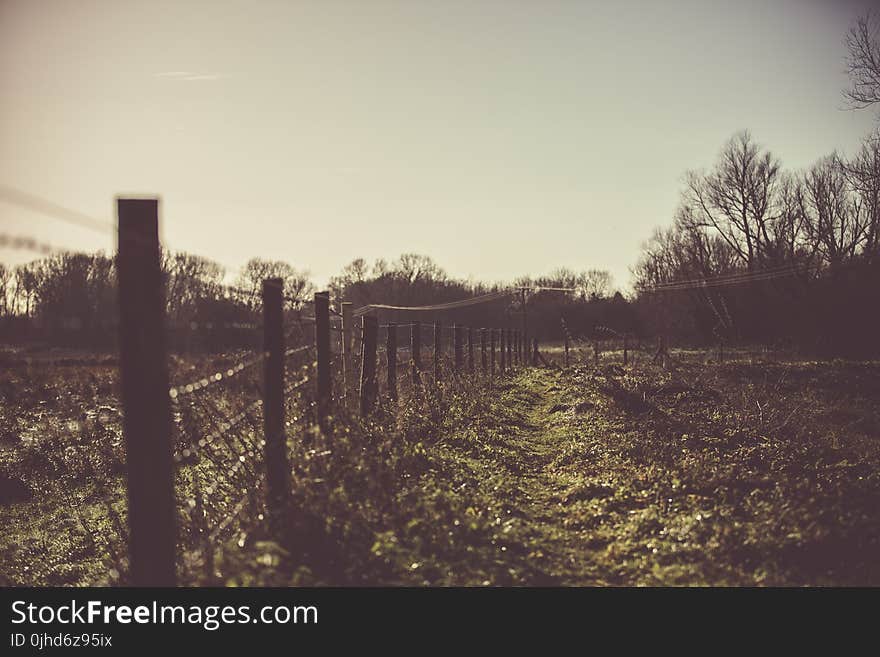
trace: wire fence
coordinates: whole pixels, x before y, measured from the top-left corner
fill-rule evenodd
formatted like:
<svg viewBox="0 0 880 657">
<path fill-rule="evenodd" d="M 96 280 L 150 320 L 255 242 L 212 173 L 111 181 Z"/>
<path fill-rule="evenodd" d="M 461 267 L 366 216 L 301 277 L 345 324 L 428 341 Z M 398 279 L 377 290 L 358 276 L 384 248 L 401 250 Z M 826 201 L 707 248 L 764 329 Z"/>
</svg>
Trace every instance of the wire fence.
<svg viewBox="0 0 880 657">
<path fill-rule="evenodd" d="M 301 300 L 284 294 L 279 279 L 266 279 L 261 290 L 222 285 L 224 295 L 245 299 L 262 312 L 262 321 L 240 321 L 165 323 L 158 232 L 158 205 L 156 201 L 119 199 L 118 257 L 120 357 L 123 427 L 127 465 L 128 516 L 125 522 L 111 505 L 107 511 L 120 536 L 128 535 L 126 551 L 132 585 L 175 585 L 180 559 L 198 562 L 209 582 L 212 578 L 214 555 L 220 543 L 279 517 L 292 496 L 287 438 L 326 428 L 334 412 L 349 412 L 368 418 L 380 410 L 393 413 L 402 400 L 422 394 L 426 387 L 478 376 L 488 385 L 525 366 L 558 366 L 550 353 L 541 351 L 536 337 L 508 326 L 468 326 L 416 320 L 379 324 L 375 311 L 436 313 L 503 300 L 527 288 L 511 287 L 457 301 L 421 306 L 371 304 L 356 309 L 341 299 L 335 309 L 327 292 L 314 295 L 314 315 L 284 313 L 283 303 Z M 664 337 L 657 336 L 656 347 L 624 330 L 596 324 L 591 335 L 573 333 L 562 317 L 562 366 L 570 366 L 576 357 L 599 364 L 605 351 L 628 366 L 633 351 L 649 355 L 655 363 L 668 364 L 670 356 Z M 194 368 L 169 376 L 166 331 L 206 332 L 220 328 L 246 332 L 258 348 L 198 361 Z M 715 287 L 803 273 L 805 268 L 789 267 L 764 273 L 657 286 L 656 291 Z M 25 196 L 17 199 L 42 211 L 60 213 L 71 223 L 106 232 L 108 225 Z M 0 245 L 49 255 L 58 250 L 35 239 L 0 234 Z M 722 335 L 730 320 L 722 299 L 713 309 L 718 319 L 719 359 L 724 359 Z M 533 287 L 534 291 L 573 292 L 571 288 Z M 108 546 L 111 552 L 123 552 L 119 544 Z"/>
<path fill-rule="evenodd" d="M 479 327 L 416 321 L 379 324 L 374 311 L 437 313 L 507 299 L 519 288 L 504 289 L 466 299 L 422 307 L 377 304 L 354 309 L 350 303 L 330 299 L 328 293 L 314 294 L 314 313 L 290 312 L 283 304 L 301 301 L 283 293 L 281 279 L 265 279 L 261 290 L 221 284 L 220 296 L 245 301 L 259 320 L 166 321 L 157 200 L 119 198 L 117 255 L 118 317 L 113 327 L 119 334 L 119 355 L 110 365 L 119 369 L 126 502 L 124 509 L 108 504 L 107 513 L 117 530 L 107 546 L 119 570 L 128 571 L 122 580 L 137 586 L 174 585 L 180 581 L 181 568 L 202 571 L 204 583 L 214 582 L 214 559 L 225 540 L 243 539 L 257 528 L 275 528 L 291 500 L 292 472 L 289 439 L 302 440 L 312 431 L 327 432 L 334 415 L 347 413 L 369 419 L 376 414 L 392 414 L 407 400 L 465 378 L 481 378 L 488 385 L 531 362 L 532 347 L 524 331 L 507 327 Z M 173 359 L 168 345 L 181 335 L 206 336 L 219 331 L 236 331 L 253 347 Z M 117 230 L 111 225 L 25 195 L 12 196 L 22 204 L 100 233 Z M 47 255 L 64 252 L 37 240 L 3 235 L 0 245 Z"/>
</svg>

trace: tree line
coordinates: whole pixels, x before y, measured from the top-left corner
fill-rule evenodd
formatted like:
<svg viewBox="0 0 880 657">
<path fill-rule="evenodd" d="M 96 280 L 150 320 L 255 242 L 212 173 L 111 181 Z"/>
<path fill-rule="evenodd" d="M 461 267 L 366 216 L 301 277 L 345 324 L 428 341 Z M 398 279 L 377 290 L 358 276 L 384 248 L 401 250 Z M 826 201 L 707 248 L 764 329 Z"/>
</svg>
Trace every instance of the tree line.
<svg viewBox="0 0 880 657">
<path fill-rule="evenodd" d="M 777 155 L 760 145 L 748 131 L 736 132 L 723 147 L 711 169 L 688 171 L 672 225 L 654 232 L 632 272 L 640 313 L 652 332 L 664 332 L 679 340 L 698 341 L 736 340 L 785 343 L 837 353 L 877 353 L 878 297 L 880 238 L 880 128 L 865 138 L 858 152 L 849 157 L 834 151 L 800 172 L 785 169 Z M 880 47 L 877 15 L 868 15 L 859 20 L 846 37 L 851 88 L 844 93 L 856 109 L 880 104 Z M 710 288 L 696 286 L 662 291 L 671 282 L 740 275 L 740 284 Z"/>
<path fill-rule="evenodd" d="M 272 277 L 283 278 L 288 319 L 311 315 L 315 286 L 308 273 L 285 262 L 252 258 L 231 278 L 220 264 L 192 253 L 164 251 L 161 262 L 165 279 L 167 324 L 173 350 L 215 350 L 258 345 L 262 280 Z M 37 340 L 60 345 L 111 349 L 116 340 L 117 297 L 115 258 L 101 253 L 60 253 L 13 268 L 0 267 L 0 328 L 6 341 Z M 408 253 L 392 261 L 355 259 L 330 280 L 329 287 L 333 301 L 349 300 L 356 308 L 376 303 L 407 307 L 442 304 L 512 287 L 510 283 L 487 283 L 455 279 L 428 256 Z M 530 328 L 547 339 L 561 338 L 559 322 L 565 307 L 576 325 L 587 331 L 592 325 L 588 308 L 594 309 L 595 319 L 602 315 L 601 308 L 615 298 L 617 307 L 628 304 L 619 293 L 615 294 L 611 277 L 606 271 L 561 269 L 542 277 L 521 276 L 512 284 L 517 287 L 562 287 L 574 289 L 574 294 L 531 292 L 526 297 Z M 514 293 L 495 302 L 432 313 L 379 310 L 380 321 L 406 323 L 415 319 L 427 322 L 458 323 L 474 327 L 520 327 L 523 297 Z"/>
</svg>

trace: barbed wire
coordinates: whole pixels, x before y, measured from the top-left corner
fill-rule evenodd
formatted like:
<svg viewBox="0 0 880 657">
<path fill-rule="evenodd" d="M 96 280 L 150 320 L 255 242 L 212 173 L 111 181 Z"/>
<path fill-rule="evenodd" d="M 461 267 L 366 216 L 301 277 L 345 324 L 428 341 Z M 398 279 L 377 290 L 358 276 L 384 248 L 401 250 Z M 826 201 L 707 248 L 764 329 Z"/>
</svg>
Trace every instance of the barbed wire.
<svg viewBox="0 0 880 657">
<path fill-rule="evenodd" d="M 46 242 L 31 237 L 6 233 L 0 233 L 0 248 L 4 248 L 14 250 L 22 250 L 34 252 L 47 256 L 57 254 L 66 253 L 67 251 L 58 248 Z"/>
<path fill-rule="evenodd" d="M 176 398 L 209 388 L 217 384 L 222 381 L 230 379 L 253 367 L 263 361 L 266 357 L 266 353 L 261 353 L 254 357 L 246 360 L 241 361 L 223 371 L 219 371 L 207 376 L 189 383 L 169 388 L 169 397 Z"/>
<path fill-rule="evenodd" d="M 361 316 L 373 310 L 392 310 L 406 312 L 423 312 L 448 310 L 485 303 L 509 297 L 516 292 L 511 289 L 489 293 L 457 301 L 421 306 L 399 306 L 383 304 L 370 304 L 361 307 L 353 311 L 353 316 Z"/>
</svg>

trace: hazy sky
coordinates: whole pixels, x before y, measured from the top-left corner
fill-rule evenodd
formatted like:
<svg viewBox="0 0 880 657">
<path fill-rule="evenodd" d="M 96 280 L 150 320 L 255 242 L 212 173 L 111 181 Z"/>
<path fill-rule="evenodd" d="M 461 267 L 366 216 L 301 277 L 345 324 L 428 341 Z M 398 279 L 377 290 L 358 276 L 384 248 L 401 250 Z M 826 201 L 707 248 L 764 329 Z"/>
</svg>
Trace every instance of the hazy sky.
<svg viewBox="0 0 880 657">
<path fill-rule="evenodd" d="M 355 257 L 392 259 L 409 251 L 429 254 L 453 275 L 499 281 L 564 267 L 608 269 L 625 286 L 642 242 L 672 218 L 685 170 L 710 165 L 727 137 L 747 127 L 789 167 L 802 167 L 834 149 L 850 154 L 876 121 L 870 113 L 845 110 L 844 35 L 864 3 L 828 1 L 731 2 L 439 1 L 194 2 L 0 0 L 0 182 L 111 221 L 115 194 L 156 193 L 162 196 L 165 243 L 237 266 L 254 254 L 308 268 L 320 285 Z M 0 232 L 22 233 L 74 248 L 113 250 L 113 240 L 0 201 Z M 2 251 L 0 259 L 19 261 L 23 253 Z"/>
</svg>

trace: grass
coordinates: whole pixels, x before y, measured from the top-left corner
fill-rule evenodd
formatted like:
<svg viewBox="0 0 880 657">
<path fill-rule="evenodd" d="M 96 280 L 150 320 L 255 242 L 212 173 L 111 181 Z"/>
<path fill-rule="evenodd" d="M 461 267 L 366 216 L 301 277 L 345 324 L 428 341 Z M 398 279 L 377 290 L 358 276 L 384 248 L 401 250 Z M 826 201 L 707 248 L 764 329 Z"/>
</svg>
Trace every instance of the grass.
<svg viewBox="0 0 880 657">
<path fill-rule="evenodd" d="M 183 462 L 178 482 L 183 533 L 179 570 L 181 582 L 245 585 L 777 585 L 880 584 L 880 416 L 880 366 L 874 363 L 762 362 L 750 357 L 719 365 L 675 353 L 669 371 L 644 361 L 626 368 L 604 361 L 561 369 L 524 369 L 490 387 L 467 379 L 433 388 L 366 423 L 340 410 L 329 436 L 291 425 L 292 503 L 270 526 L 258 505 L 245 508 L 229 531 L 208 546 L 204 538 L 231 500 L 215 501 L 221 487 L 209 494 L 212 471 Z M 9 367 L 2 373 L 3 470 L 46 494 L 0 506 L 0 517 L 9 529 L 0 539 L 0 578 L 6 584 L 65 585 L 125 582 L 124 501 L 112 366 L 92 362 L 87 366 Z M 230 414 L 243 390 L 237 390 L 203 410 Z M 288 412 L 293 418 L 309 414 L 306 405 Z M 192 513 L 196 499 L 211 512 Z"/>
</svg>

